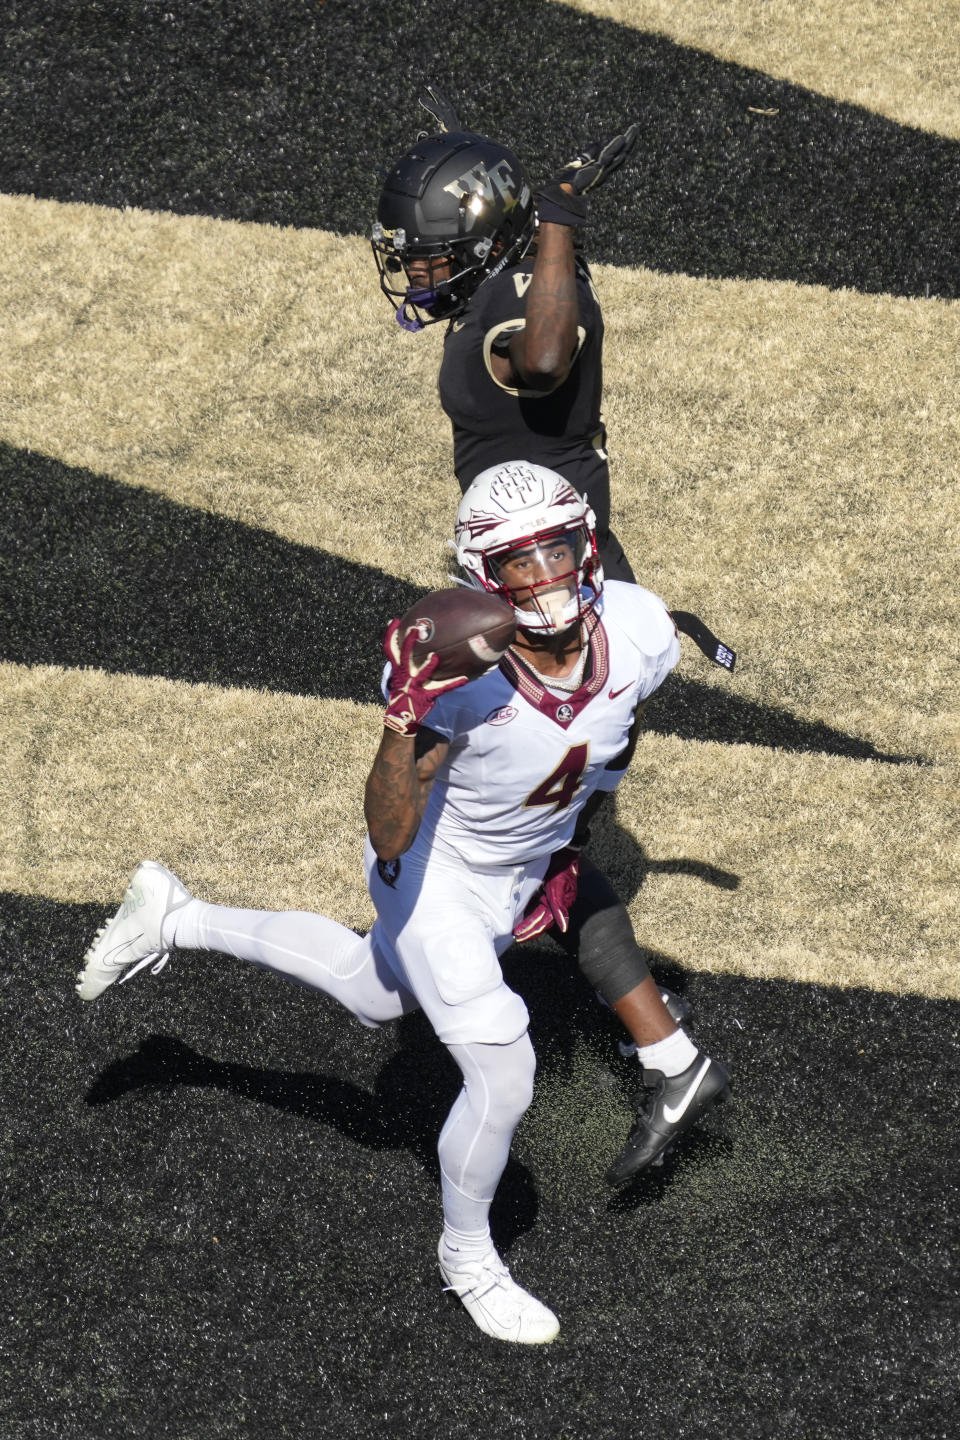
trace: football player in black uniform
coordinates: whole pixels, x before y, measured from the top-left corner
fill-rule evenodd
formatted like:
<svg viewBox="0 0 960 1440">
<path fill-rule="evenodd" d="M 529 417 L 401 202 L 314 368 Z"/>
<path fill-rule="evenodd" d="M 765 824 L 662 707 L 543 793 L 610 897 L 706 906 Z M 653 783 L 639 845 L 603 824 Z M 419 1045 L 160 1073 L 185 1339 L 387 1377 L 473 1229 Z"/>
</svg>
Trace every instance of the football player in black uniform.
<svg viewBox="0 0 960 1440">
<path fill-rule="evenodd" d="M 603 321 L 597 295 L 574 236 L 587 218 L 588 194 L 624 163 L 636 140 L 635 124 L 603 146 L 592 143 L 534 195 L 518 157 L 498 142 L 462 129 L 450 105 L 432 89 L 420 102 L 436 117 L 441 132 L 423 138 L 393 166 L 382 187 L 372 241 L 382 289 L 395 305 L 398 321 L 411 331 L 438 321 L 448 321 L 439 380 L 440 399 L 453 427 L 455 473 L 463 491 L 483 470 L 519 455 L 560 472 L 586 498 L 595 515 L 602 565 L 608 578 L 634 580 L 633 572 L 610 528 L 609 476 L 601 411 Z"/>
</svg>

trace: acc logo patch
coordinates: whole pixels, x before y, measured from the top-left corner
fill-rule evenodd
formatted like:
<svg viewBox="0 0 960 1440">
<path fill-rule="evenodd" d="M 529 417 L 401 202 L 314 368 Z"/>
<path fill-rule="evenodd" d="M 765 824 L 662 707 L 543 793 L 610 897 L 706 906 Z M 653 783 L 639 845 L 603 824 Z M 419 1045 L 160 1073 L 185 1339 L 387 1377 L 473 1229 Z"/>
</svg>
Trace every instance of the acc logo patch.
<svg viewBox="0 0 960 1440">
<path fill-rule="evenodd" d="M 485 718 L 485 723 L 492 725 L 505 725 L 511 722 L 518 715 L 518 710 L 514 707 L 509 705 L 493 709 Z"/>
</svg>

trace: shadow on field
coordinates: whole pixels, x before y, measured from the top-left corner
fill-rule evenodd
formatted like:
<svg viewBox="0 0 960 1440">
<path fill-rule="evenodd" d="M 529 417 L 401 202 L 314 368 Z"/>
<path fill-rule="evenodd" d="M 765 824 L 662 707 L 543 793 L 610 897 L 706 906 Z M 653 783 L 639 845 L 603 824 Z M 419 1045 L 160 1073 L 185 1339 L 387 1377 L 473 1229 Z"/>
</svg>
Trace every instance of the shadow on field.
<svg viewBox="0 0 960 1440">
<path fill-rule="evenodd" d="M 133 1092 L 191 1087 L 215 1090 L 335 1129 L 362 1150 L 408 1150 L 439 1186 L 439 1166 L 436 1148 L 441 1128 L 460 1086 L 459 1072 L 420 1014 L 399 1020 L 394 1028 L 397 1049 L 378 1072 L 372 1093 L 345 1080 L 313 1072 L 296 1072 L 216 1060 L 199 1053 L 173 1035 L 154 1034 L 145 1039 L 137 1050 L 112 1062 L 98 1076 L 84 1097 L 89 1107 L 108 1105 Z M 533 1179 L 524 1165 L 512 1157 L 496 1197 L 492 1223 L 504 1251 L 536 1223 L 539 1206 Z"/>
<path fill-rule="evenodd" d="M 46 24 L 45 7 L 24 3 L 7 25 L 0 81 L 4 143 L 0 166 L 0 190 L 50 198 L 367 234 L 374 212 L 379 169 L 408 147 L 426 121 L 416 102 L 425 82 L 437 83 L 455 98 L 466 126 L 495 135 L 520 152 L 538 183 L 589 136 L 608 135 L 636 118 L 642 133 L 628 173 L 592 204 L 590 254 L 597 260 L 703 275 L 778 279 L 906 294 L 957 295 L 956 223 L 960 148 L 957 144 L 685 46 L 544 0 L 527 0 L 521 24 L 502 0 L 393 0 L 388 12 L 350 0 L 327 0 L 322 8 L 295 0 L 162 6 L 135 0 L 121 6 L 65 6 L 56 26 Z M 495 40 L 509 31 L 509 58 Z"/>
<path fill-rule="evenodd" d="M 0 647 L 2 658 L 21 663 L 103 668 L 107 671 L 371 702 L 380 700 L 381 636 L 387 619 L 404 612 L 424 591 L 388 575 L 234 521 L 39 455 L 0 445 L 0 489 L 5 497 L 0 527 L 0 606 L 6 621 Z"/>
<path fill-rule="evenodd" d="M 443 1048 L 434 1042 L 431 1029 L 420 1013 L 399 1020 L 392 1030 L 398 1049 L 381 1067 L 372 1093 L 352 1082 L 312 1071 L 291 1071 L 211 1059 L 170 1034 L 152 1034 L 134 1052 L 112 1062 L 101 1072 L 86 1094 L 87 1105 L 106 1105 L 133 1091 L 184 1086 L 223 1091 L 319 1123 L 333 1126 L 354 1143 L 376 1150 L 408 1148 L 430 1169 L 437 1170 L 434 1148 L 441 1124 L 459 1088 L 459 1073 Z M 428 1076 L 422 1051 L 430 1044 L 430 1063 Z M 340 1011 L 344 1025 L 351 1021 Z"/>
<path fill-rule="evenodd" d="M 632 902 L 650 874 L 683 875 L 700 884 L 706 884 L 723 891 L 735 891 L 740 885 L 740 876 L 708 862 L 691 857 L 673 857 L 653 861 L 631 831 L 621 826 L 617 816 L 618 797 L 615 791 L 592 818 L 587 852 L 595 865 L 602 871 L 624 903 Z M 657 977 L 665 983 L 671 983 L 666 974 L 660 973 Z M 660 957 L 661 965 L 666 957 Z"/>
<path fill-rule="evenodd" d="M 407 1150 L 440 1187 L 436 1142 L 460 1084 L 459 1071 L 420 1013 L 404 1017 L 388 1029 L 394 1048 L 375 1074 L 372 1088 L 314 1070 L 292 1070 L 214 1059 L 171 1034 L 151 1033 L 133 1050 L 107 1063 L 89 1086 L 83 1099 L 90 1108 L 112 1105 L 133 1093 L 191 1088 L 213 1091 L 334 1129 L 362 1152 Z M 599 1096 L 616 1089 L 628 1103 L 637 1093 L 638 1075 L 635 1061 L 622 1059 L 616 1046 L 627 1034 L 611 1012 L 599 1005 L 574 964 L 557 947 L 548 945 L 515 947 L 504 957 L 504 977 L 528 1000 L 539 1071 L 550 1076 L 570 1076 L 575 1055 L 585 1046 L 596 1062 L 592 1082 Z M 527 1167 L 512 1155 L 495 1199 L 490 1223 L 499 1248 L 507 1254 L 516 1240 L 535 1226 L 540 1209 L 536 1182 Z M 668 1163 L 638 1191 L 633 1187 L 629 1206 L 661 1199 L 674 1167 Z M 687 987 L 682 969 L 666 956 L 650 956 L 658 979 L 682 991 Z M 684 1148 L 686 1155 L 705 1155 L 730 1143 L 709 1131 Z M 275 996 L 281 1010 L 286 986 L 280 981 Z M 350 1027 L 347 1015 L 334 1009 L 344 1027 Z M 242 1053 L 242 1038 L 234 1037 L 238 1053 Z"/>
<path fill-rule="evenodd" d="M 118 1104 L 127 1095 L 195 1089 L 222 1093 L 233 1134 L 247 1136 L 249 1148 L 296 1145 L 304 1131 L 271 1125 L 264 1107 L 335 1129 L 357 1147 L 352 1163 L 341 1147 L 333 1164 L 364 1166 L 364 1152 L 407 1149 L 430 1177 L 437 1178 L 436 1140 L 459 1085 L 459 1072 L 421 1014 L 414 1014 L 372 1035 L 373 1049 L 356 1047 L 356 1028 L 341 1009 L 261 971 L 227 961 L 212 970 L 184 951 L 163 982 L 138 984 L 91 1007 L 78 1002 L 71 986 L 79 958 L 103 912 L 97 904 L 65 904 L 44 897 L 0 893 L 0 1000 L 12 1021 L 0 1065 L 0 1097 L 12 1115 L 25 1105 L 32 1116 L 19 1148 L 24 1183 L 39 1183 L 55 1136 L 63 1133 L 63 1155 L 89 1163 L 89 1151 L 74 1144 L 78 1124 L 72 1094 L 90 1110 L 117 1105 L 116 1124 L 134 1134 L 146 1114 Z M 669 955 L 650 954 L 654 975 L 684 994 L 694 1007 L 693 1032 L 704 1049 L 732 1066 L 735 1101 L 685 1140 L 676 1157 L 631 1190 L 608 1201 L 613 1209 L 655 1208 L 669 1188 L 676 1166 L 724 1159 L 736 1135 L 746 1162 L 754 1148 L 760 1166 L 768 1149 L 806 1135 L 801 1154 L 834 1193 L 837 1145 L 857 1156 L 868 1138 L 885 1152 L 948 1168 L 956 1151 L 956 1030 L 960 1008 L 956 1001 L 684 970 Z M 551 942 L 512 947 L 502 959 L 505 978 L 527 1001 L 539 1074 L 565 1095 L 564 1112 L 588 1120 L 595 1104 L 613 1106 L 626 1124 L 638 1077 L 636 1062 L 622 1060 L 616 1048 L 624 1029 L 597 1001 L 575 965 Z M 504 1249 L 535 1224 L 539 1206 L 536 1178 L 514 1159 L 498 1192 L 494 1229 Z M 287 1067 L 245 1063 L 243 1055 L 322 1053 L 328 1062 Z M 873 1186 L 887 1173 L 894 1187 L 908 1183 L 909 1170 L 880 1164 L 867 1170 Z M 175 1112 L 183 1129 L 209 1124 L 210 1109 L 186 1106 Z M 912 1116 L 907 1136 L 888 1104 L 893 1082 Z M 201 1052 L 208 1047 L 242 1058 L 223 1062 Z M 142 1165 L 154 1165 L 154 1150 L 136 1151 Z M 195 1039 L 190 1045 L 171 1032 L 181 1028 Z M 903 1053 L 902 1034 L 910 1034 L 915 1048 Z M 763 1170 L 763 1184 L 780 1180 Z"/>
<path fill-rule="evenodd" d="M 407 1129 L 407 1142 L 433 1167 L 434 1127 L 458 1083 L 446 1055 L 418 1021 L 363 1042 L 339 1010 L 248 966 L 184 963 L 87 1007 L 71 991 L 78 959 L 102 908 L 0 892 L 0 1003 L 5 1019 L 0 1088 L 8 1140 L 1 1163 L 8 1248 L 4 1299 L 14 1319 L 4 1353 L 6 1435 L 104 1436 L 173 1434 L 259 1437 L 299 1435 L 364 1437 L 385 1434 L 382 1416 L 399 1416 L 390 1433 L 436 1438 L 482 1434 L 618 1436 L 639 1392 L 650 1434 L 768 1437 L 783 1394 L 798 1403 L 790 1436 L 946 1436 L 955 1433 L 957 1331 L 959 1002 L 693 971 L 684 976 L 699 1042 L 733 1070 L 735 1103 L 705 1117 L 660 1172 L 611 1197 L 602 1175 L 631 1121 L 625 1094 L 638 1066 L 619 1060 L 608 1019 L 553 947 L 511 950 L 504 970 L 528 1001 L 540 1068 L 537 1092 L 495 1207 L 493 1233 L 505 1252 L 518 1235 L 517 1260 L 547 1299 L 561 1301 L 566 1330 L 547 1360 L 479 1343 L 465 1315 L 443 1313 L 431 1254 L 439 1211 L 435 1180 L 380 1127 L 378 1112 Z M 668 1413 L 650 1375 L 691 1381 Z M 720 1384 L 695 1408 L 710 1365 L 720 1364 Z M 930 1402 L 917 1420 L 917 1375 Z M 321 1367 L 344 1378 L 334 1392 Z"/>
<path fill-rule="evenodd" d="M 424 590 L 383 572 L 79 468 L 0 444 L 0 489 L 5 497 L 0 524 L 0 607 L 6 620 L 0 640 L 0 658 L 17 663 L 86 667 L 231 687 L 248 687 L 367 703 L 380 703 L 381 639 L 387 620 L 404 612 Z M 926 763 L 918 757 L 883 753 L 866 740 L 738 697 L 727 679 L 714 686 L 672 675 L 651 708 L 649 726 L 653 732 L 729 744 L 749 744 L 895 763 Z"/>
<path fill-rule="evenodd" d="M 870 742 L 819 722 L 806 720 L 778 707 L 760 705 L 728 692 L 735 680 L 714 685 L 685 678 L 675 672 L 669 676 L 651 704 L 646 727 L 653 732 L 689 740 L 712 741 L 723 744 L 747 744 L 792 752 L 832 755 L 857 760 L 871 760 L 894 765 L 925 765 L 932 763 L 922 756 L 882 751 Z"/>
</svg>

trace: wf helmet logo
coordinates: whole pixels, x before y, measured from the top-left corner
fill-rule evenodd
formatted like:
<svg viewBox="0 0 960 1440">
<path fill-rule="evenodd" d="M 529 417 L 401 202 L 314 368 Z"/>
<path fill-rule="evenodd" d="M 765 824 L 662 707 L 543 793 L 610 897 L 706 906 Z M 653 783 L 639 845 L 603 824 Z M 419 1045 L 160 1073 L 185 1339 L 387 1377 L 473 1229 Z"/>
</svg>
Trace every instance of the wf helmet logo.
<svg viewBox="0 0 960 1440">
<path fill-rule="evenodd" d="M 517 203 L 517 182 L 507 161 L 502 159 L 489 170 L 484 162 L 480 161 L 469 170 L 443 188 L 446 192 L 463 201 L 467 214 L 466 226 L 470 228 L 487 203 L 494 201 L 498 193 L 507 212 Z"/>
</svg>

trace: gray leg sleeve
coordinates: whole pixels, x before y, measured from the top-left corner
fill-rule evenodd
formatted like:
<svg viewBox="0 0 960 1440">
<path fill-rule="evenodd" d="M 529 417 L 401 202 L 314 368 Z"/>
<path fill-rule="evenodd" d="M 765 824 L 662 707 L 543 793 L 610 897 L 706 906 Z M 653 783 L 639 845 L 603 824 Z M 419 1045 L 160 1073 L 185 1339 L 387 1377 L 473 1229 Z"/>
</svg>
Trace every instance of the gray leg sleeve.
<svg viewBox="0 0 960 1440">
<path fill-rule="evenodd" d="M 570 915 L 570 926 L 566 935 L 558 938 L 568 952 L 576 955 L 582 974 L 611 1007 L 650 976 L 649 968 L 635 937 L 627 910 L 601 872 L 584 855 L 582 859 L 578 896 Z"/>
<path fill-rule="evenodd" d="M 164 936 L 164 942 L 184 948 L 213 951 L 232 956 L 273 971 L 305 987 L 322 992 L 340 1002 L 365 1025 L 376 1026 L 420 1007 L 414 996 L 383 963 L 370 936 L 362 937 L 331 919 L 307 912 L 269 912 L 218 906 L 194 899 L 176 913 L 176 934 Z"/>
</svg>

